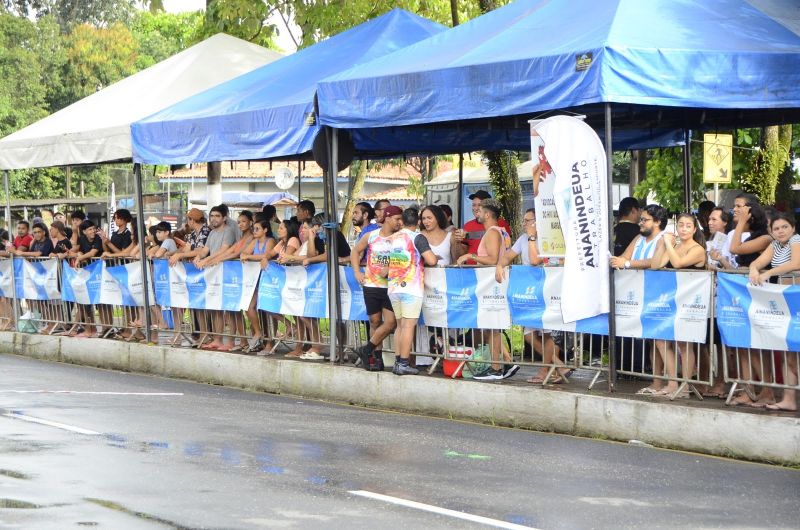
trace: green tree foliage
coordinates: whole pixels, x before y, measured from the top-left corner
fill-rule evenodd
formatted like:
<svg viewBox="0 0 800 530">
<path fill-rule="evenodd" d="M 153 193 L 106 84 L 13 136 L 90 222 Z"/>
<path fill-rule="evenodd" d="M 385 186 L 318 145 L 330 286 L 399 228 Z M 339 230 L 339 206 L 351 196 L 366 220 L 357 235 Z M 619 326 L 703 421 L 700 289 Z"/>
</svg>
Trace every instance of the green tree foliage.
<svg viewBox="0 0 800 530">
<path fill-rule="evenodd" d="M 130 28 L 134 40 L 138 46 L 135 64 L 136 70 L 141 70 L 151 66 L 183 50 L 195 43 L 202 30 L 204 19 L 202 12 L 174 14 L 169 14 L 157 11 L 140 11 L 134 17 Z"/>
<path fill-rule="evenodd" d="M 792 125 L 783 126 L 772 126 L 764 128 L 760 149 L 756 151 L 750 151 L 747 157 L 749 164 L 743 169 L 740 179 L 742 190 L 755 194 L 764 204 L 775 204 L 777 186 L 780 175 L 786 171 L 790 163 L 790 156 L 792 137 Z M 782 192 L 785 198 L 786 190 L 784 185 Z"/>
<path fill-rule="evenodd" d="M 635 197 L 645 198 L 652 193 L 658 203 L 671 211 L 684 211 L 684 190 L 683 147 L 650 150 L 648 158 L 646 174 L 646 178 L 639 183 L 634 192 Z M 703 193 L 704 187 L 702 176 L 702 149 L 700 144 L 694 144 L 691 150 L 692 192 L 692 204 L 695 205 L 704 199 Z"/>
<path fill-rule="evenodd" d="M 197 35 L 197 40 L 201 40 L 217 33 L 222 32 L 265 47 L 276 48 L 273 39 L 276 29 L 274 25 L 267 21 L 274 7 L 273 2 L 260 0 L 207 0 L 204 23 L 199 29 Z"/>
<path fill-rule="evenodd" d="M 100 27 L 115 23 L 128 24 L 134 12 L 134 2 L 130 0 L 0 0 L 9 12 L 23 17 L 38 18 L 50 15 L 54 17 L 64 33 L 68 32 L 72 25 L 85 23 Z"/>
</svg>

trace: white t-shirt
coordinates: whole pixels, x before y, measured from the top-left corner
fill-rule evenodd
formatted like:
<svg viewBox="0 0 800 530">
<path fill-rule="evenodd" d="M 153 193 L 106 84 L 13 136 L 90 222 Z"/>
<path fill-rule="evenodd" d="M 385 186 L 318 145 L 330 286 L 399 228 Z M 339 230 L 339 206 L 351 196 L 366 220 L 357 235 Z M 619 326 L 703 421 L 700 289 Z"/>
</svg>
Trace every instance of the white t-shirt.
<svg viewBox="0 0 800 530">
<path fill-rule="evenodd" d="M 529 252 L 529 243 L 527 234 L 522 234 L 516 241 L 511 248 L 512 251 L 521 256 L 522 262 L 525 265 L 531 265 L 530 257 Z"/>
<path fill-rule="evenodd" d="M 736 260 L 736 255 L 732 254 L 730 250 L 735 230 L 731 230 L 726 236 L 725 246 L 721 250 L 721 255 L 727 259 L 733 268 L 738 268 L 738 264 Z M 751 232 L 742 232 L 740 243 L 745 240 L 749 238 Z"/>
</svg>

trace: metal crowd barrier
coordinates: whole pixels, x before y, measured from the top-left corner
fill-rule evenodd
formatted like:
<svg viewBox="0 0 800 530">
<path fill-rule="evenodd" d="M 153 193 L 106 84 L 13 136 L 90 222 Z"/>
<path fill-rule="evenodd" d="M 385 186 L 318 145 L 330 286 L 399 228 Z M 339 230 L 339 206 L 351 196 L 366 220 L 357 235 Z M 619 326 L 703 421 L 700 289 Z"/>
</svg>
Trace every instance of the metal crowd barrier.
<svg viewBox="0 0 800 530">
<path fill-rule="evenodd" d="M 748 400 L 755 403 L 768 403 L 774 400 L 773 389 L 780 389 L 794 391 L 800 390 L 798 382 L 798 366 L 800 366 L 800 352 L 765 349 L 730 347 L 720 343 L 724 382 L 731 385 L 726 398 L 726 404 L 731 404 L 736 394 L 741 392 L 746 394 Z M 781 285 L 800 285 L 800 274 L 794 273 L 777 276 L 777 283 Z M 761 392 L 756 394 L 754 387 L 761 387 Z"/>
<path fill-rule="evenodd" d="M 91 336 L 133 340 L 138 337 L 155 342 L 166 335 L 172 345 L 200 347 L 208 339 L 230 343 L 237 340 L 241 350 L 257 350 L 267 355 L 283 349 L 298 357 L 312 347 L 320 354 L 329 346 L 330 320 L 272 314 L 258 310 L 254 314 L 242 311 L 215 311 L 152 307 L 154 327 L 148 332 L 143 326 L 145 308 L 105 304 L 81 304 L 59 300 L 19 299 L 19 314 L 15 314 L 12 297 L 0 297 L 0 328 L 40 333 L 75 335 L 82 332 Z M 494 332 L 500 336 L 500 362 L 539 368 L 533 380 L 543 385 L 568 382 L 571 371 L 578 368 L 595 372 L 589 388 L 608 372 L 609 337 L 552 330 L 530 329 L 514 325 L 509 330 L 452 329 L 419 325 L 413 351 L 418 367 L 433 373 L 440 365 L 448 377 L 470 377 L 492 363 L 491 342 Z M 706 344 L 619 337 L 615 338 L 618 362 L 617 371 L 620 375 L 679 384 L 671 399 L 685 395 L 687 390 L 701 397 L 696 386 L 712 386 L 719 377 L 731 387 L 726 399 L 729 404 L 737 392 L 744 391 L 751 400 L 757 400 L 753 388 L 799 390 L 797 375 L 800 353 L 725 347 L 715 332 L 715 305 L 711 302 Z M 345 321 L 339 331 L 344 355 L 338 361 L 358 359 L 353 354 L 369 337 L 369 322 Z M 669 362 L 677 368 L 678 376 L 670 377 L 664 370 L 656 371 L 652 362 L 658 349 L 664 351 Z M 780 284 L 800 284 L 800 274 L 780 276 Z M 136 261 L 131 258 L 105 258 L 107 267 Z M 391 337 L 382 346 L 383 355 L 390 356 L 394 353 Z M 257 318 L 262 334 L 261 341 L 254 340 L 253 318 Z M 58 267 L 58 287 L 63 287 L 62 269 Z M 53 258 L 24 258 L 32 263 Z M 100 258 L 84 261 L 84 267 Z M 684 360 L 691 353 L 692 363 Z M 716 293 L 712 284 L 712 301 Z"/>
</svg>

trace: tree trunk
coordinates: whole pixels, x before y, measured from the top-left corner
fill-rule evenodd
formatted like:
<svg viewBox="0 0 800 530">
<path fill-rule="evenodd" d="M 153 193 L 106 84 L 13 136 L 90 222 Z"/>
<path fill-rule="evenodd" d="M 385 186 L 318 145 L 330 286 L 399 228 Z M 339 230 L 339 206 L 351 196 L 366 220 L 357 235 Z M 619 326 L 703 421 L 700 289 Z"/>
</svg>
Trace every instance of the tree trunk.
<svg viewBox="0 0 800 530">
<path fill-rule="evenodd" d="M 351 178 L 350 187 L 343 215 L 340 231 L 345 235 L 349 234 L 352 228 L 352 215 L 354 207 L 362 193 L 363 187 L 367 173 L 367 160 L 353 161 L 351 167 L 356 166 L 355 176 Z"/>
<path fill-rule="evenodd" d="M 458 5 L 457 7 L 458 0 L 450 0 L 451 14 L 452 22 L 452 26 L 454 27 L 459 25 L 458 10 Z"/>
<path fill-rule="evenodd" d="M 763 204 L 773 204 L 775 200 L 775 195 L 779 176 L 788 162 L 789 156 L 789 146 L 786 140 L 786 132 L 781 133 L 781 128 L 786 126 L 771 126 L 763 128 L 762 149 L 756 153 L 752 169 L 741 178 L 742 186 L 745 191 L 755 194 Z M 788 139 L 792 138 L 789 130 Z M 784 142 L 780 141 L 783 136 Z"/>
<path fill-rule="evenodd" d="M 490 180 L 495 193 L 495 197 L 503 206 L 503 215 L 510 225 L 512 233 L 514 239 L 521 231 L 521 217 L 520 213 L 522 201 L 521 189 L 517 169 L 518 160 L 516 154 L 510 151 L 485 151 L 484 156 L 489 170 Z"/>
</svg>

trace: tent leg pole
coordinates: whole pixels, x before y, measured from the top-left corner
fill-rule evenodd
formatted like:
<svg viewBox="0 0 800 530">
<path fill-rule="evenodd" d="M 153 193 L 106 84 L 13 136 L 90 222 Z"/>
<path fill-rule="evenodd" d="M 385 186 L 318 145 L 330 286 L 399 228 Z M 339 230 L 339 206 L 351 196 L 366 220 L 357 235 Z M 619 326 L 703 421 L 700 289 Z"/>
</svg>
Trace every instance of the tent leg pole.
<svg viewBox="0 0 800 530">
<path fill-rule="evenodd" d="M 328 294 L 329 318 L 330 354 L 330 360 L 333 364 L 340 355 L 339 332 L 340 328 L 339 299 L 339 276 L 337 238 L 338 225 L 337 192 L 338 168 L 338 133 L 337 129 L 326 128 L 326 137 L 328 141 L 328 165 L 326 189 L 325 195 L 326 201 L 327 222 L 326 226 L 327 242 Z"/>
<path fill-rule="evenodd" d="M 613 209 L 613 189 L 611 184 L 613 173 L 613 140 L 611 103 L 605 103 L 605 140 L 608 184 L 607 191 L 609 250 L 611 256 L 614 252 L 613 229 L 614 222 Z M 617 377 L 616 368 L 616 349 L 615 294 L 614 269 L 609 266 L 609 302 L 608 325 L 609 330 L 608 343 L 609 373 L 608 384 L 610 393 L 615 391 Z"/>
<path fill-rule="evenodd" d="M 5 207 L 5 213 L 8 233 L 11 240 L 13 237 L 13 230 L 11 216 L 10 185 L 9 178 L 9 171 L 5 170 L 3 173 L 3 179 L 6 202 Z M 16 292 L 16 275 L 14 269 L 14 258 L 12 254 L 11 258 L 11 285 L 12 297 L 13 317 L 14 331 L 18 331 L 19 305 L 19 301 Z"/>
<path fill-rule="evenodd" d="M 145 328 L 144 335 L 149 343 L 152 323 L 151 319 L 149 293 L 149 277 L 148 270 L 149 268 L 146 253 L 146 248 L 144 243 L 146 236 L 144 217 L 142 172 L 141 171 L 141 164 L 134 163 L 134 181 L 136 193 L 137 226 L 136 227 L 139 244 L 139 257 L 141 269 L 144 307 L 143 306 Z"/>
<path fill-rule="evenodd" d="M 463 154 L 460 153 L 458 160 L 458 177 L 457 200 L 458 209 L 457 216 L 458 214 L 456 226 L 459 228 L 463 227 L 465 220 L 465 212 L 463 212 L 463 200 L 464 196 L 463 187 Z"/>
<path fill-rule="evenodd" d="M 689 129 L 684 129 L 684 145 L 683 154 L 684 176 L 684 212 L 691 212 L 692 202 L 692 186 L 691 163 L 691 147 L 690 145 L 691 137 Z"/>
</svg>

